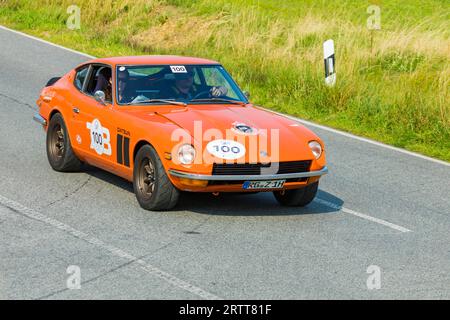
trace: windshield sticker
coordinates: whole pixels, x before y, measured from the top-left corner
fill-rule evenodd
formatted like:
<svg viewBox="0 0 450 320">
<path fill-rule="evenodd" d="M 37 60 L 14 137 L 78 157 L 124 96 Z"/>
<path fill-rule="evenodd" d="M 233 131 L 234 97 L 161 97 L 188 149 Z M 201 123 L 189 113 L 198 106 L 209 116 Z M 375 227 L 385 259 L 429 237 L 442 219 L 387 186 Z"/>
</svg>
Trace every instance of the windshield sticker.
<svg viewBox="0 0 450 320">
<path fill-rule="evenodd" d="M 170 66 L 172 73 L 187 73 L 186 67 L 184 66 Z"/>
<path fill-rule="evenodd" d="M 126 68 L 124 66 L 120 66 L 122 67 L 119 67 L 119 71 L 122 71 L 120 72 L 125 71 Z"/>
</svg>

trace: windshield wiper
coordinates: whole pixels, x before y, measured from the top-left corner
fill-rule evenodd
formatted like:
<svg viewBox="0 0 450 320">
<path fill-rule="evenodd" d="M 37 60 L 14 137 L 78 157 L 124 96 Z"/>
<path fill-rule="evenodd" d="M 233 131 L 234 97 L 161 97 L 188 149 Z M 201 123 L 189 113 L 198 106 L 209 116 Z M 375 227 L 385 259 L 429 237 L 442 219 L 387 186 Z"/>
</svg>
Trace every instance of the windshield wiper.
<svg viewBox="0 0 450 320">
<path fill-rule="evenodd" d="M 160 102 L 169 104 L 186 106 L 187 104 L 183 102 L 175 101 L 173 100 L 175 99 L 149 99 L 147 100 L 138 101 L 134 102 L 130 102 L 126 103 L 126 105 L 137 104 L 149 103 L 156 102 Z"/>
<path fill-rule="evenodd" d="M 206 99 L 193 99 L 188 102 L 203 102 L 214 101 L 225 102 L 235 104 L 244 105 L 247 103 L 240 101 L 223 98 L 208 98 Z"/>
</svg>

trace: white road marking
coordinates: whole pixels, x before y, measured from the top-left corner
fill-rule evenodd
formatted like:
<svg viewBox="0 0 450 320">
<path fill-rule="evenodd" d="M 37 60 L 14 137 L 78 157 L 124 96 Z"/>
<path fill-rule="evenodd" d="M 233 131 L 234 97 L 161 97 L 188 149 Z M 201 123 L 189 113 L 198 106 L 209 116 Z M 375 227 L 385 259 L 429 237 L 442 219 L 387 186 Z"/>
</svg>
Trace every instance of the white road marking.
<svg viewBox="0 0 450 320">
<path fill-rule="evenodd" d="M 384 220 L 377 218 L 361 213 L 355 211 L 338 205 L 328 201 L 319 198 L 315 198 L 314 202 L 316 202 L 327 206 L 336 210 L 340 210 L 344 212 L 364 219 L 380 224 L 401 232 L 411 232 L 411 230 Z"/>
<path fill-rule="evenodd" d="M 450 163 L 445 161 L 433 158 L 420 154 L 410 151 L 389 145 L 376 141 L 366 138 L 361 137 L 342 131 L 312 122 L 281 113 L 264 107 L 262 108 L 279 115 L 284 116 L 295 121 L 297 121 L 305 125 L 308 125 L 314 127 L 344 136 L 350 138 L 388 149 L 412 156 L 422 159 L 426 160 L 446 166 L 450 166 Z"/>
<path fill-rule="evenodd" d="M 300 123 L 311 126 L 334 133 L 350 138 L 368 143 L 395 151 L 412 156 L 447 166 L 450 166 L 450 163 L 442 160 L 436 159 L 423 155 L 403 149 L 392 146 L 376 141 L 358 136 L 342 131 L 329 127 L 298 118 L 275 111 L 261 106 L 260 107 L 269 111 L 289 118 Z M 0 24 L 0 29 L 15 33 L 23 36 L 40 42 L 49 45 L 80 55 L 93 59 L 98 58 L 91 55 L 59 45 L 50 42 L 6 27 L 1 25 Z"/>
<path fill-rule="evenodd" d="M 77 238 L 85 241 L 109 252 L 115 256 L 132 261 L 140 265 L 142 269 L 150 274 L 159 278 L 181 289 L 189 292 L 207 300 L 223 300 L 221 298 L 174 276 L 120 249 L 108 244 L 97 238 L 91 236 L 57 220 L 47 216 L 33 209 L 27 207 L 17 202 L 0 195 L 0 204 L 29 218 L 37 220 L 65 232 Z"/>
<path fill-rule="evenodd" d="M 48 45 L 56 47 L 63 50 L 69 51 L 69 52 L 84 56 L 93 59 L 95 59 L 95 57 L 82 52 L 78 51 L 47 41 L 37 37 L 35 37 L 19 31 L 11 29 L 2 25 L 0 25 L 0 29 L 7 31 L 26 37 L 40 42 Z"/>
</svg>

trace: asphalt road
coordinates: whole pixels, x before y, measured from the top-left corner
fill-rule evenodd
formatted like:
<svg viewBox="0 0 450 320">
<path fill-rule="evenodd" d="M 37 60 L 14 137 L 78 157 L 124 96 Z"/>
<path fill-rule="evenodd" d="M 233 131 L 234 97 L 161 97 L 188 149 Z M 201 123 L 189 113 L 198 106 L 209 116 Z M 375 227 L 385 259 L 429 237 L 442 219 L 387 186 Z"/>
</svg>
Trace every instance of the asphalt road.
<svg viewBox="0 0 450 320">
<path fill-rule="evenodd" d="M 0 30 L 0 299 L 90 299 L 94 298 L 169 299 L 379 299 L 409 299 L 450 298 L 450 166 L 323 129 L 311 127 L 326 142 L 330 173 L 322 179 L 317 199 L 307 208 L 283 208 L 278 205 L 271 194 L 231 195 L 185 194 L 173 212 L 148 212 L 140 208 L 134 197 L 131 183 L 92 167 L 81 173 L 62 174 L 51 170 L 45 154 L 45 135 L 39 125 L 32 120 L 39 91 L 50 77 L 64 74 L 87 57 L 4 30 Z M 68 266 L 80 267 L 81 289 L 68 289 Z M 369 289 L 366 281 L 376 276 L 372 268 L 379 270 L 380 289 Z"/>
</svg>

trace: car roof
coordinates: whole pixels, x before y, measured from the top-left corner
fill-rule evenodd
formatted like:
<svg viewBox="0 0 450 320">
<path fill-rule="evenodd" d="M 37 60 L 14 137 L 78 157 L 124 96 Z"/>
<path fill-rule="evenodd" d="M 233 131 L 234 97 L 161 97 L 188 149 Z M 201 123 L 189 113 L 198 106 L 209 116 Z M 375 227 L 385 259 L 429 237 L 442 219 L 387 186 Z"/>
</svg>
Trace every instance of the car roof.
<svg viewBox="0 0 450 320">
<path fill-rule="evenodd" d="M 179 56 L 167 55 L 144 55 L 140 56 L 132 56 L 116 57 L 102 58 L 91 60 L 86 63 L 103 63 L 113 65 L 146 65 L 173 64 L 220 64 L 216 61 L 200 58 Z"/>
</svg>

